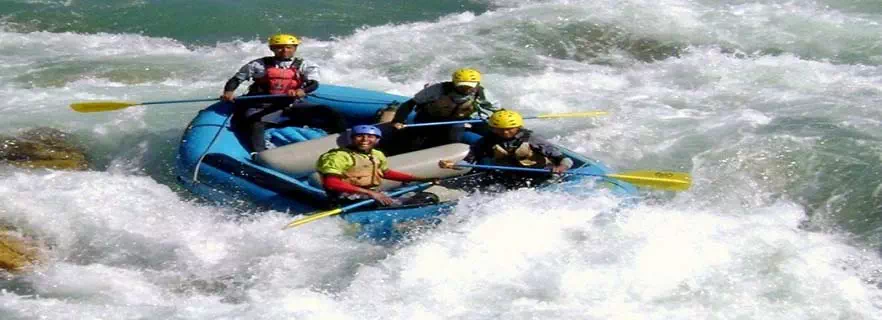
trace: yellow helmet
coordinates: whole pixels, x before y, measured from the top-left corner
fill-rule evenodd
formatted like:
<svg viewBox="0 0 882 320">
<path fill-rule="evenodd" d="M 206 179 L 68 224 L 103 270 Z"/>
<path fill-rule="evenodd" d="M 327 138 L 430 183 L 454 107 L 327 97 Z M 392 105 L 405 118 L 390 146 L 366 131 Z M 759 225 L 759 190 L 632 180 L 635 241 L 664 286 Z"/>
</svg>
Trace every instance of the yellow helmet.
<svg viewBox="0 0 882 320">
<path fill-rule="evenodd" d="M 475 69 L 469 68 L 463 68 L 455 71 L 452 75 L 452 80 L 454 83 L 461 82 L 481 82 L 481 73 Z"/>
<path fill-rule="evenodd" d="M 517 112 L 503 109 L 495 112 L 490 116 L 488 121 L 490 127 L 494 128 L 505 129 L 514 128 L 523 126 L 523 119 L 521 115 Z"/>
<path fill-rule="evenodd" d="M 282 45 L 298 45 L 302 42 L 295 36 L 290 34 L 275 34 L 268 39 L 269 46 Z"/>
</svg>

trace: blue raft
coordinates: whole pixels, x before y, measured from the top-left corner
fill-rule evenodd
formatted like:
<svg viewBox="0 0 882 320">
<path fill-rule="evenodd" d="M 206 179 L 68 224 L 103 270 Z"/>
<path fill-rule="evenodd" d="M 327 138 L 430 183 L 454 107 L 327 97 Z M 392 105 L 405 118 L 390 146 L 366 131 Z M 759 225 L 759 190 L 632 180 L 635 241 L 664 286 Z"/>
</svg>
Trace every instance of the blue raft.
<svg viewBox="0 0 882 320">
<path fill-rule="evenodd" d="M 326 135 L 323 131 L 306 128 L 288 128 L 269 132 L 269 141 L 282 146 L 261 153 L 253 159 L 243 145 L 243 139 L 230 129 L 230 117 L 234 104 L 219 102 L 204 109 L 193 119 L 182 136 L 177 159 L 177 179 L 190 191 L 210 201 L 225 204 L 248 202 L 267 208 L 297 214 L 329 209 L 326 194 L 317 182 L 316 175 L 312 168 L 319 154 L 345 143 L 340 139 L 346 135 Z M 437 204 L 414 207 L 382 208 L 370 208 L 345 213 L 340 216 L 348 222 L 357 225 L 361 236 L 377 240 L 396 240 L 402 235 L 403 226 L 430 223 L 449 211 L 455 204 L 455 199 Z M 361 89 L 324 84 L 307 98 L 307 102 L 329 106 L 343 114 L 349 124 L 374 124 L 378 110 L 390 105 L 406 101 L 408 97 Z M 626 182 L 604 177 L 567 175 L 561 181 L 539 188 L 561 192 L 584 193 L 599 187 L 610 189 L 613 193 L 628 197 L 636 194 L 636 187 Z M 465 144 L 438 147 L 439 150 L 390 157 L 390 167 L 399 170 L 394 158 L 400 158 L 399 166 L 407 166 L 402 171 L 424 175 L 432 167 L 438 170 L 436 165 L 439 158 L 453 159 L 463 156 L 468 148 Z M 566 149 L 560 149 L 576 163 L 572 170 L 599 175 L 610 173 L 609 169 L 600 163 Z M 462 142 L 469 143 L 481 138 L 477 134 L 467 133 Z M 445 170 L 445 174 L 463 174 L 452 170 Z M 393 192 L 397 185 L 383 186 Z"/>
</svg>

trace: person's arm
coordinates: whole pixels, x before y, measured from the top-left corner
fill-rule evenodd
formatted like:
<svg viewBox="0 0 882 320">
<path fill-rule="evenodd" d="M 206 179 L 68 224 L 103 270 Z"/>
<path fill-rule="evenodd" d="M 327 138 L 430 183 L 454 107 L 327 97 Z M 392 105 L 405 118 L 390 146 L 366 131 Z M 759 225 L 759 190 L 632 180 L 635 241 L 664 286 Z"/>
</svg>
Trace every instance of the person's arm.
<svg viewBox="0 0 882 320">
<path fill-rule="evenodd" d="M 302 88 L 303 91 L 308 94 L 316 90 L 319 86 L 319 82 L 315 80 L 310 79 L 306 81 L 305 82 Z"/>
<path fill-rule="evenodd" d="M 473 164 L 477 162 L 480 158 L 479 156 L 481 152 L 480 152 L 476 146 L 471 146 L 470 149 L 469 153 L 464 157 L 462 161 L 467 163 L 471 163 Z"/>
<path fill-rule="evenodd" d="M 308 94 L 314 91 L 318 88 L 320 75 L 318 65 L 315 64 L 300 58 L 295 58 L 293 64 L 297 69 L 297 71 L 302 82 L 298 88 L 294 89 L 289 89 L 287 93 L 290 96 L 298 98 L 298 99 L 303 98 Z"/>
<path fill-rule="evenodd" d="M 409 99 L 399 106 L 391 122 L 394 124 L 398 123 L 403 124 L 412 111 L 416 104 L 413 99 Z"/>
<path fill-rule="evenodd" d="M 392 170 L 391 169 L 384 172 L 384 179 L 387 179 L 402 182 L 410 182 L 414 181 L 425 182 L 434 181 L 438 178 L 427 178 L 414 176 L 410 174 L 404 172 Z"/>
<path fill-rule="evenodd" d="M 317 162 L 316 171 L 320 173 L 325 190 L 333 192 L 364 194 L 384 205 L 388 205 L 394 201 L 383 193 L 359 187 L 347 182 L 340 178 L 344 172 L 354 164 L 352 157 L 344 152 L 339 152 L 331 151 L 320 156 Z"/>
<path fill-rule="evenodd" d="M 318 82 L 321 81 L 320 74 L 320 67 L 316 64 L 304 59 L 301 64 L 300 69 L 299 69 L 304 79 L 311 80 Z"/>
<path fill-rule="evenodd" d="M 234 76 L 227 81 L 224 87 L 224 92 L 231 92 L 236 90 L 241 83 L 242 82 L 239 78 Z"/>
<path fill-rule="evenodd" d="M 386 205 L 392 204 L 395 201 L 390 197 L 380 192 L 367 189 L 356 186 L 345 181 L 338 176 L 334 175 L 324 175 L 322 181 L 325 190 L 341 193 L 350 193 L 367 195 L 381 204 Z"/>
<path fill-rule="evenodd" d="M 303 79 L 304 79 L 304 83 L 302 86 L 302 90 L 306 93 L 310 93 L 314 91 L 319 87 L 320 75 L 320 69 L 318 65 L 307 60 L 303 60 L 300 67 L 300 71 Z"/>
<path fill-rule="evenodd" d="M 401 129 L 395 124 L 403 124 L 415 106 L 427 103 L 439 99 L 443 94 L 442 84 L 436 83 L 437 84 L 430 85 L 417 92 L 412 98 L 406 101 L 401 105 L 399 107 L 392 121 L 394 127 Z"/>
<path fill-rule="evenodd" d="M 537 151 L 541 153 L 552 161 L 555 167 L 551 169 L 556 173 L 560 173 L 569 169 L 574 165 L 573 160 L 565 156 L 557 147 L 546 140 L 536 135 L 531 135 L 528 143 Z"/>
<path fill-rule="evenodd" d="M 341 177 L 334 175 L 323 175 L 322 180 L 322 184 L 326 190 L 341 193 L 360 193 L 365 194 L 364 189 L 354 185 L 345 181 Z"/>
<path fill-rule="evenodd" d="M 383 172 L 383 179 L 387 179 L 402 182 L 407 182 L 423 180 L 407 173 L 390 169 Z"/>
<path fill-rule="evenodd" d="M 475 163 L 484 156 L 482 150 L 483 150 L 484 138 L 482 138 L 470 146 L 469 153 L 464 157 L 462 161 L 468 163 Z M 441 159 L 438 164 L 440 168 L 449 169 L 458 169 L 456 166 L 454 161 L 451 160 Z"/>
<path fill-rule="evenodd" d="M 499 110 L 499 108 L 493 105 L 499 103 L 495 100 L 494 100 L 488 91 L 484 87 L 480 87 L 476 97 L 477 111 L 480 114 L 482 114 L 488 117 L 494 112 Z"/>
<path fill-rule="evenodd" d="M 489 144 L 493 143 L 485 137 L 482 137 L 470 146 L 469 154 L 462 160 L 469 163 L 475 163 L 486 157 L 486 150 L 489 150 L 492 145 Z"/>
<path fill-rule="evenodd" d="M 255 72 L 256 64 L 259 64 L 260 68 L 264 66 L 259 62 L 260 59 L 249 62 L 241 67 L 237 73 L 227 81 L 224 87 L 224 91 L 221 97 L 222 100 L 227 101 L 233 101 L 234 97 L 234 92 L 242 82 L 246 81 L 252 78 L 252 77 Z"/>
</svg>

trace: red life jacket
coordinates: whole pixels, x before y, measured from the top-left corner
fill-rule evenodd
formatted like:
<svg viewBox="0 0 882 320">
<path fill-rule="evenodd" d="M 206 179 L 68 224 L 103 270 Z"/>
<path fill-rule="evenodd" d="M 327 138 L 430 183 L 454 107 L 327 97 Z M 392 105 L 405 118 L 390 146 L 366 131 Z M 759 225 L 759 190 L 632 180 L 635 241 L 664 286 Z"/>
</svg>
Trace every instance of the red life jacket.
<svg viewBox="0 0 882 320">
<path fill-rule="evenodd" d="M 302 63 L 302 59 L 295 58 L 290 68 L 281 68 L 277 66 L 274 57 L 264 57 L 263 61 L 265 68 L 265 73 L 264 77 L 255 79 L 249 91 L 250 93 L 273 94 L 286 94 L 290 90 L 300 89 L 303 83 L 300 73 L 299 68 Z"/>
</svg>

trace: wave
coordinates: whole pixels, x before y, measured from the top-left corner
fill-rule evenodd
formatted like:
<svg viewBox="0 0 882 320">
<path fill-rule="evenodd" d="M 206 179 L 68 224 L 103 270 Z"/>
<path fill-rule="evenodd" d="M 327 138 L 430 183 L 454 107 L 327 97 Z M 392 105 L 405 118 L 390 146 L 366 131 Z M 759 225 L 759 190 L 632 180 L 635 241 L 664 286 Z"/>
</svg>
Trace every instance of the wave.
<svg viewBox="0 0 882 320">
<path fill-rule="evenodd" d="M 264 43 L 249 36 L 207 40 L 126 32 L 23 31 L 8 27 L 0 32 L 0 111 L 0 124 L 8 131 L 46 124 L 73 131 L 88 143 L 97 171 L 81 173 L 0 169 L 0 218 L 15 221 L 56 242 L 53 263 L 33 275 L 1 283 L 0 299 L 14 315 L 65 318 L 65 314 L 201 318 L 219 317 L 460 318 L 727 318 L 880 318 L 879 279 L 882 220 L 878 219 L 882 115 L 875 106 L 882 102 L 880 58 L 878 10 L 859 10 L 863 2 L 726 2 L 664 1 L 493 1 L 488 12 L 446 9 L 444 15 L 413 22 L 395 19 L 324 37 L 307 37 L 297 53 L 322 65 L 322 81 L 408 95 L 466 65 L 484 71 L 484 84 L 503 106 L 531 114 L 604 110 L 611 115 L 590 119 L 529 122 L 530 127 L 567 147 L 599 159 L 617 169 L 664 169 L 690 172 L 695 180 L 692 190 L 677 194 L 647 192 L 645 202 L 611 217 L 599 215 L 616 202 L 603 196 L 577 197 L 525 190 L 466 198 L 441 226 L 396 247 L 381 247 L 353 239 L 335 219 L 320 221 L 296 232 L 274 231 L 289 218 L 286 213 L 238 210 L 201 203 L 176 188 L 170 168 L 180 131 L 202 106 L 193 104 L 126 108 L 118 113 L 74 114 L 66 106 L 74 100 L 167 100 L 218 96 L 224 81 L 244 62 L 268 54 Z"/>
</svg>

